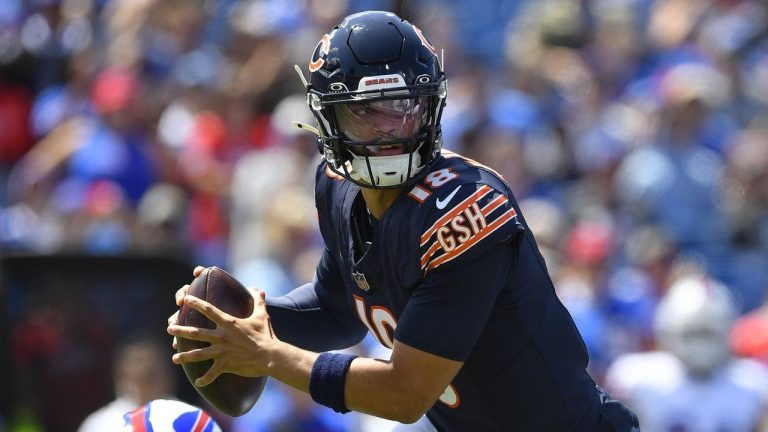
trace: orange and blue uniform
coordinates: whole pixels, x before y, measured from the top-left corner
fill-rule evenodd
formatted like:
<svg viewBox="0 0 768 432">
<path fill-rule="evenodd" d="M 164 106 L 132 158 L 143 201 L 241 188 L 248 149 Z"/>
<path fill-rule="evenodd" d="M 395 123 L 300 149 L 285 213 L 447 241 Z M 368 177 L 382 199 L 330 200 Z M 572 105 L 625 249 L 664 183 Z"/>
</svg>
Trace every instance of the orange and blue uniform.
<svg viewBox="0 0 768 432">
<path fill-rule="evenodd" d="M 369 330 L 384 345 L 392 349 L 395 340 L 420 350 L 465 364 L 427 415 L 438 431 L 583 431 L 600 430 L 633 431 L 638 422 L 632 413 L 597 387 L 585 370 L 589 359 L 583 342 L 570 316 L 557 297 L 543 259 L 507 184 L 492 170 L 453 153 L 444 152 L 417 182 L 408 186 L 378 221 L 369 215 L 358 186 L 333 174 L 323 161 L 318 168 L 315 196 L 325 248 L 314 281 L 281 298 L 268 299 L 268 310 L 279 338 L 306 349 L 321 351 L 344 348 L 359 342 Z"/>
</svg>

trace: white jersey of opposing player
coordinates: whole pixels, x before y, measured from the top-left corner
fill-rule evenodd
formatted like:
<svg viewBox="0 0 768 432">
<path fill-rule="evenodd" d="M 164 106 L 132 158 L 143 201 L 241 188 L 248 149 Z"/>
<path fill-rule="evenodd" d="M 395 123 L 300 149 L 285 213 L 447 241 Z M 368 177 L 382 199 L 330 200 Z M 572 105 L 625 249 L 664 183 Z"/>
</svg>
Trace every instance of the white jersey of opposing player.
<svg viewBox="0 0 768 432">
<path fill-rule="evenodd" d="M 768 393 L 768 368 L 752 360 L 734 359 L 706 380 L 696 380 L 687 375 L 683 365 L 677 358 L 667 352 L 630 353 L 620 357 L 610 367 L 606 376 L 606 386 L 611 394 L 633 408 L 638 416 L 642 430 L 648 432 L 753 432 L 762 419 Z"/>
</svg>

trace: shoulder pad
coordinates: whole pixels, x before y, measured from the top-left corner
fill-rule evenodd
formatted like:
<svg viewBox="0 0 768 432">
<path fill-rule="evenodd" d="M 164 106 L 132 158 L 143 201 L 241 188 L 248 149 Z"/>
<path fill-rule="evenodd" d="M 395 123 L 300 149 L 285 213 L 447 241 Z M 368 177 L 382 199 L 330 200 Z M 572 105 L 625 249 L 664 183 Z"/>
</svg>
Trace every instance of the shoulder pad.
<svg viewBox="0 0 768 432">
<path fill-rule="evenodd" d="M 421 205 L 425 215 L 421 229 L 420 241 L 420 260 L 421 270 L 425 273 L 449 262 L 455 262 L 464 259 L 469 260 L 492 247 L 513 237 L 524 229 L 517 219 L 518 213 L 508 195 L 488 185 L 480 183 L 464 183 L 457 181 L 448 183 L 443 187 L 436 189 Z"/>
</svg>

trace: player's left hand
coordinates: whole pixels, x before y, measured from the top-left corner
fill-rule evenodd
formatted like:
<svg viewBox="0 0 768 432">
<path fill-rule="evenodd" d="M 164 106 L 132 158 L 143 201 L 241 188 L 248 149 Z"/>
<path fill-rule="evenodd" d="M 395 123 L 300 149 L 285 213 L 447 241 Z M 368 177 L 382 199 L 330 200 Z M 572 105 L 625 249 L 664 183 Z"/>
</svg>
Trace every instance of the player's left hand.
<svg viewBox="0 0 768 432">
<path fill-rule="evenodd" d="M 184 298 L 191 285 L 187 284 L 178 289 L 175 295 L 175 299 L 176 305 L 180 307 L 183 304 Z M 177 323 L 180 310 L 178 310 L 167 319 L 168 327 Z M 201 266 L 196 266 L 193 272 L 193 277 L 198 277 L 206 267 Z M 177 339 L 175 336 L 172 341 L 172 347 L 175 351 L 177 348 Z"/>
<path fill-rule="evenodd" d="M 278 341 L 272 329 L 269 316 L 266 311 L 265 292 L 248 288 L 255 300 L 253 313 L 248 318 L 238 318 L 224 312 L 202 299 L 189 295 L 182 297 L 184 302 L 210 319 L 216 325 L 215 329 L 198 328 L 169 323 L 168 332 L 173 336 L 210 343 L 210 346 L 175 354 L 172 360 L 177 364 L 209 360 L 213 360 L 213 364 L 204 375 L 196 380 L 195 385 L 201 387 L 208 385 L 224 372 L 250 377 L 266 375 L 271 349 L 275 347 Z"/>
</svg>

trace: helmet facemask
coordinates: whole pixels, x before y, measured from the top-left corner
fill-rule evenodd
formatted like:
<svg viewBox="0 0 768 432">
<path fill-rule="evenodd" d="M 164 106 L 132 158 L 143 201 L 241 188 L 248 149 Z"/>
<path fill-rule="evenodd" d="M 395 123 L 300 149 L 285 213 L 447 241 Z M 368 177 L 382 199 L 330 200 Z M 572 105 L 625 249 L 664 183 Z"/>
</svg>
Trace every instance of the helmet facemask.
<svg viewBox="0 0 768 432">
<path fill-rule="evenodd" d="M 362 187 L 382 189 L 403 187 L 417 180 L 439 156 L 441 144 L 440 120 L 447 93 L 447 88 L 441 60 L 420 29 L 392 13 L 383 11 L 367 11 L 348 16 L 321 38 L 308 64 L 310 75 L 307 81 L 299 71 L 307 92 L 307 102 L 318 123 L 318 129 L 303 124 L 298 126 L 316 133 L 320 150 L 332 171 Z"/>
<path fill-rule="evenodd" d="M 413 181 L 424 168 L 436 158 L 440 151 L 441 137 L 439 122 L 446 95 L 445 81 L 443 77 L 440 82 L 388 89 L 323 94 L 309 89 L 309 104 L 319 123 L 321 132 L 319 139 L 321 150 L 333 171 L 363 187 L 383 189 L 401 187 Z"/>
</svg>

